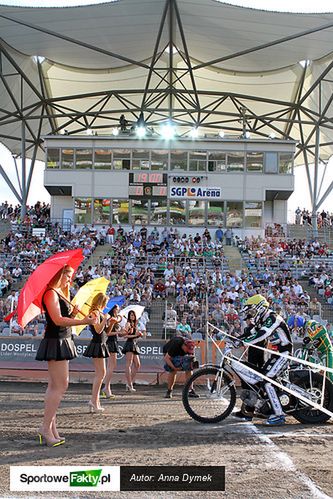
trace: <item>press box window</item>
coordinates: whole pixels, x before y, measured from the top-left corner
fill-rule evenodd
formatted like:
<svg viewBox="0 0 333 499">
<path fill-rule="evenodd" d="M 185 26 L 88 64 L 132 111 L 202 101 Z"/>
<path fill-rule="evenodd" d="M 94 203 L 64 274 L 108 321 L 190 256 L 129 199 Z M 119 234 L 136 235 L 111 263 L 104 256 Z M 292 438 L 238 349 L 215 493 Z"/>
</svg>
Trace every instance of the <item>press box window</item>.
<svg viewBox="0 0 333 499">
<path fill-rule="evenodd" d="M 293 155 L 289 153 L 280 153 L 279 156 L 279 173 L 282 174 L 291 174 L 293 169 Z"/>
<path fill-rule="evenodd" d="M 244 160 L 245 160 L 243 152 L 231 152 L 233 153 L 228 153 L 227 158 L 227 171 L 230 172 L 235 172 L 244 171 Z"/>
<path fill-rule="evenodd" d="M 221 152 L 216 151 L 218 152 L 208 152 L 208 171 L 211 172 L 224 172 L 226 169 L 226 154 Z"/>
<path fill-rule="evenodd" d="M 170 168 L 172 170 L 179 171 L 183 171 L 187 170 L 187 152 L 181 151 L 171 151 Z"/>
<path fill-rule="evenodd" d="M 207 222 L 209 226 L 217 226 L 221 225 L 223 228 L 224 224 L 224 212 L 225 208 L 224 201 L 207 201 Z"/>
<path fill-rule="evenodd" d="M 97 198 L 95 199 L 94 200 L 94 212 L 93 219 L 95 224 L 109 224 L 110 218 L 110 199 L 107 199 Z"/>
<path fill-rule="evenodd" d="M 180 226 L 186 224 L 186 201 L 180 201 L 170 200 L 170 207 L 169 211 L 170 221 L 170 225 L 176 225 Z"/>
<path fill-rule="evenodd" d="M 92 169 L 92 149 L 83 149 L 77 148 L 76 151 L 76 162 L 75 160 L 76 169 Z"/>
<path fill-rule="evenodd" d="M 64 169 L 73 169 L 74 167 L 74 149 L 62 149 L 62 157 L 61 168 Z"/>
<path fill-rule="evenodd" d="M 207 154 L 206 151 L 194 151 L 189 153 L 189 170 L 192 171 L 206 171 L 207 158 Z"/>
<path fill-rule="evenodd" d="M 227 227 L 232 228 L 243 227 L 243 203 L 241 202 L 236 202 L 228 201 L 227 203 L 226 224 Z"/>
<path fill-rule="evenodd" d="M 56 169 L 60 168 L 60 149 L 47 149 L 47 168 L 49 169 L 58 168 Z"/>
<path fill-rule="evenodd" d="M 112 224 L 128 224 L 129 222 L 129 200 L 121 199 L 113 199 L 112 202 Z"/>
<path fill-rule="evenodd" d="M 246 156 L 247 164 L 247 171 L 250 172 L 263 172 L 264 154 L 260 152 L 248 152 Z"/>
<path fill-rule="evenodd" d="M 139 149 L 134 149 L 132 152 L 132 169 L 145 170 L 149 170 L 150 166 L 149 155 L 149 150 Z"/>
<path fill-rule="evenodd" d="M 111 169 L 112 159 L 112 154 L 110 149 L 95 149 L 94 156 L 94 168 L 97 170 L 109 170 Z"/>
<path fill-rule="evenodd" d="M 91 224 L 92 222 L 92 215 L 91 211 L 92 205 L 92 199 L 90 198 L 75 198 L 74 201 L 74 223 L 83 224 Z"/>
<path fill-rule="evenodd" d="M 151 153 L 151 170 L 168 170 L 169 155 L 168 151 L 162 150 L 152 150 Z"/>
<path fill-rule="evenodd" d="M 113 150 L 113 168 L 116 170 L 130 170 L 131 158 L 131 151 L 126 149 L 117 149 Z"/>
<path fill-rule="evenodd" d="M 261 228 L 262 222 L 262 203 L 260 202 L 245 202 L 244 206 L 245 218 L 245 227 L 250 228 Z"/>
<path fill-rule="evenodd" d="M 160 200 L 152 199 L 151 202 L 151 208 L 150 223 L 153 225 L 166 225 L 167 221 L 167 200 Z"/>
</svg>

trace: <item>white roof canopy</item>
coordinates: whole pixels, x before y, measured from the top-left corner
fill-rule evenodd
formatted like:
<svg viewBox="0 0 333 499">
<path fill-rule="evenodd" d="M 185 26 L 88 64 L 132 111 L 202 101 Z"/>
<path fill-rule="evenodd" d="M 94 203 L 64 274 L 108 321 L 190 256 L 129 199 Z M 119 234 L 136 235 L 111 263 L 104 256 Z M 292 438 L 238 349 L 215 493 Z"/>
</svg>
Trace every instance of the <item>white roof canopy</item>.
<svg viewBox="0 0 333 499">
<path fill-rule="evenodd" d="M 33 157 L 42 157 L 42 135 L 61 133 L 65 130 L 70 134 L 85 133 L 89 128 L 100 135 L 111 133 L 111 129 L 118 125 L 120 115 L 124 113 L 130 124 L 135 124 L 142 112 L 147 126 L 156 128 L 170 119 L 177 125 L 179 134 L 186 134 L 194 125 L 203 133 L 217 133 L 222 129 L 228 134 L 239 136 L 247 130 L 257 137 L 269 137 L 273 132 L 276 137 L 298 141 L 297 162 L 308 164 L 316 157 L 326 160 L 332 155 L 332 120 L 333 14 L 299 14 L 270 12 L 232 6 L 213 0 L 120 0 L 109 3 L 79 7 L 57 8 L 28 8 L 0 6 L 1 59 L 0 102 L 0 140 L 15 154 L 21 154 L 22 121 L 24 125 L 26 155 Z M 35 63 L 32 57 L 37 55 L 41 58 Z"/>
</svg>

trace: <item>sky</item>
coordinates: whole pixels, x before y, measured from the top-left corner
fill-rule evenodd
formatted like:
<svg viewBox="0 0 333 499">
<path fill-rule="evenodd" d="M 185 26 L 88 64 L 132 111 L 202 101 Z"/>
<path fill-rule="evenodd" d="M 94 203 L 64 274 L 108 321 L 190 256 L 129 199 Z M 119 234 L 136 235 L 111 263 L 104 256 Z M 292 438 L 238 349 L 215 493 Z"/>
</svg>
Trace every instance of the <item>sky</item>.
<svg viewBox="0 0 333 499">
<path fill-rule="evenodd" d="M 294 12 L 333 12 L 333 4 L 332 0 L 316 0 L 316 2 L 300 0 L 239 0 L 237 1 L 229 0 L 224 3 L 267 10 Z M 288 206 L 289 218 L 292 219 L 292 215 L 298 206 L 310 209 L 311 207 L 310 197 L 308 191 L 305 169 L 303 166 L 295 168 L 295 191 L 288 201 Z M 106 3 L 105 0 L 0 0 L 0 5 L 33 6 L 41 6 L 45 7 L 49 6 L 56 7 L 76 5 L 85 5 L 101 3 Z M 38 200 L 43 201 L 49 201 L 50 197 L 43 185 L 43 180 L 44 164 L 41 162 L 36 162 L 35 170 L 32 179 L 32 184 L 28 200 L 28 204 L 34 203 Z M 6 171 L 14 172 L 14 163 L 10 153 L 5 147 L 0 144 L 0 162 Z M 16 203 L 16 199 L 0 176 L 0 202 L 7 200 L 12 203 Z M 333 158 L 331 158 L 327 171 L 326 178 L 323 182 L 321 193 L 323 193 L 328 185 L 333 179 Z M 322 206 L 322 208 L 332 211 L 332 198 L 333 194 L 331 194 Z M 14 185 L 17 186 L 17 182 L 14 178 Z M 9 175 L 13 180 L 13 174 Z M 223 2 L 222 0 L 215 0 Z"/>
</svg>

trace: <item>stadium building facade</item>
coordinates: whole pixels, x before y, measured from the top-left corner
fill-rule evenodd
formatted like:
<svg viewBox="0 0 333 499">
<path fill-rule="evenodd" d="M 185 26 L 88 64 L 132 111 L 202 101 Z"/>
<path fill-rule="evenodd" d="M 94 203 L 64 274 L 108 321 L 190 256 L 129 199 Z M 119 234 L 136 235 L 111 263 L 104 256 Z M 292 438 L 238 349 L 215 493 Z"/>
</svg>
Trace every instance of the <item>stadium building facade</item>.
<svg viewBox="0 0 333 499">
<path fill-rule="evenodd" d="M 206 137 L 202 140 L 179 138 L 165 141 L 158 137 L 139 139 L 129 136 L 106 137 L 90 136 L 44 136 L 46 148 L 46 166 L 44 184 L 51 196 L 51 218 L 66 219 L 71 218 L 74 224 L 121 225 L 175 226 L 190 232 L 204 228 L 231 227 L 237 235 L 262 235 L 268 224 L 284 225 L 287 221 L 287 201 L 294 188 L 293 162 L 296 143 L 289 140 L 267 140 Z"/>
</svg>

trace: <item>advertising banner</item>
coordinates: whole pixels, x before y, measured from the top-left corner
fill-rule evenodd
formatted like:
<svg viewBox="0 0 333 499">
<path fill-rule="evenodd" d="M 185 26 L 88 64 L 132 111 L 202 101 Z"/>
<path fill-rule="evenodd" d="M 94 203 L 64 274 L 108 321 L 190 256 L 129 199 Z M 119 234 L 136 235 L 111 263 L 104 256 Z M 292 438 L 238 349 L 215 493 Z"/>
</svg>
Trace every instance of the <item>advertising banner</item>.
<svg viewBox="0 0 333 499">
<path fill-rule="evenodd" d="M 36 361 L 35 358 L 41 338 L 34 338 L 16 337 L 3 337 L 0 341 L 0 369 L 47 369 L 47 362 Z M 155 373 L 163 371 L 163 346 L 165 342 L 162 340 L 142 340 L 139 345 L 141 355 L 140 356 L 142 366 L 140 372 L 153 372 Z M 75 338 L 75 343 L 77 347 L 78 357 L 70 361 L 70 370 L 75 371 L 93 371 L 93 364 L 91 359 L 83 356 L 83 353 L 89 343 L 89 339 L 83 339 Z M 125 357 L 122 353 L 118 356 L 117 371 L 125 372 Z M 120 341 L 120 351 L 124 343 Z"/>
</svg>

